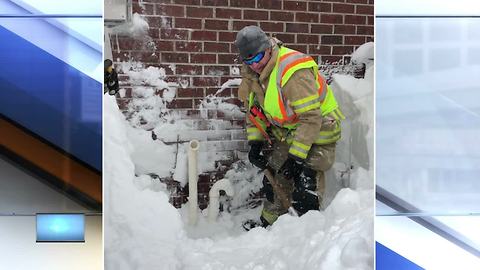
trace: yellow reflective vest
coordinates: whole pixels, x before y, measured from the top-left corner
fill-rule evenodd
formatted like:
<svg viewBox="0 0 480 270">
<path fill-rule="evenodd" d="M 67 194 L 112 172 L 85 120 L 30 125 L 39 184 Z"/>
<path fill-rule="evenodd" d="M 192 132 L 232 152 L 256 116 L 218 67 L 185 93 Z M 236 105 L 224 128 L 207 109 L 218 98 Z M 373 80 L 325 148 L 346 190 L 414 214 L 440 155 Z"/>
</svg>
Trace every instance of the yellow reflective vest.
<svg viewBox="0 0 480 270">
<path fill-rule="evenodd" d="M 314 144 L 327 144 L 335 142 L 340 139 L 340 126 L 339 121 L 345 118 L 339 109 L 332 91 L 323 77 L 319 73 L 317 63 L 309 56 L 297 51 L 282 46 L 279 49 L 275 65 L 270 75 L 266 89 L 264 102 L 262 109 L 268 121 L 273 124 L 270 132 L 278 139 L 285 140 L 291 145 L 289 153 L 299 158 L 304 159 L 306 158 L 311 147 L 295 140 L 293 135 L 298 124 L 298 115 L 311 110 L 321 110 L 322 117 L 329 117 L 338 120 L 334 129 L 326 131 L 322 130 L 315 141 Z M 292 101 L 286 99 L 282 89 L 294 73 L 301 69 L 313 69 L 315 76 L 317 90 L 316 94 Z M 256 121 L 255 127 L 247 128 L 248 140 L 258 140 L 265 136 L 264 130 L 267 126 L 262 119 L 254 119 L 250 114 L 250 122 Z M 249 103 L 250 109 L 255 103 L 255 93 L 250 92 L 249 99 Z M 287 129 L 289 132 L 283 132 L 282 129 Z M 291 136 L 284 136 L 288 134 Z"/>
</svg>

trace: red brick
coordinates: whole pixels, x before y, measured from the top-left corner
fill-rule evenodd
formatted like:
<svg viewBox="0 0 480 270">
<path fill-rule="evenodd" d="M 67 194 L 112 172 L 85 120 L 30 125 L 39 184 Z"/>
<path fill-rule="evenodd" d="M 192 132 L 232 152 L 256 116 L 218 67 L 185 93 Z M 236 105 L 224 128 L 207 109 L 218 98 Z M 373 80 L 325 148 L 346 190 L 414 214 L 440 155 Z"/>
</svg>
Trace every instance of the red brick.
<svg viewBox="0 0 480 270">
<path fill-rule="evenodd" d="M 319 36 L 317 35 L 299 34 L 297 34 L 297 38 L 296 42 L 299 43 L 303 43 L 318 44 L 319 42 Z"/>
<path fill-rule="evenodd" d="M 237 54 L 218 54 L 218 63 L 221 64 L 232 64 L 239 63 L 238 56 Z"/>
<path fill-rule="evenodd" d="M 172 67 L 172 66 L 176 66 L 175 65 L 163 64 L 152 64 L 151 66 L 162 68 L 165 70 L 165 74 L 168 75 L 173 75 L 174 73 Z"/>
<path fill-rule="evenodd" d="M 229 66 L 205 66 L 204 69 L 204 73 L 205 75 L 218 76 L 225 75 L 229 75 L 230 71 L 230 70 Z"/>
<path fill-rule="evenodd" d="M 268 9 L 278 9 L 278 10 L 282 9 L 282 0 L 257 0 L 257 8 Z"/>
<path fill-rule="evenodd" d="M 201 29 L 202 27 L 202 23 L 201 19 L 180 18 L 179 18 L 175 18 L 175 28 L 182 28 L 197 29 Z"/>
<path fill-rule="evenodd" d="M 295 41 L 295 35 L 293 34 L 287 34 L 279 33 L 274 35 L 276 37 L 280 40 L 285 43 L 294 43 Z"/>
<path fill-rule="evenodd" d="M 216 8 L 216 10 L 215 14 L 217 18 L 230 18 L 241 19 L 242 15 L 242 10 L 240 9 L 234 9 L 220 8 Z"/>
<path fill-rule="evenodd" d="M 260 26 L 264 31 L 273 32 L 284 32 L 284 23 L 278 22 L 260 22 Z"/>
<path fill-rule="evenodd" d="M 270 20 L 273 21 L 293 21 L 294 19 L 294 13 L 290 12 L 276 11 L 271 11 L 270 14 Z"/>
<path fill-rule="evenodd" d="M 128 109 L 128 106 L 131 101 L 131 99 L 126 99 L 128 98 L 123 99 L 117 98 L 116 101 L 119 107 L 119 109 L 123 111 Z"/>
<path fill-rule="evenodd" d="M 353 46 L 333 46 L 332 54 L 335 55 L 340 55 L 351 54 L 353 51 Z"/>
<path fill-rule="evenodd" d="M 320 14 L 320 22 L 323 23 L 340 24 L 344 23 L 343 22 L 343 16 L 338 14 Z"/>
<path fill-rule="evenodd" d="M 236 37 L 236 33 L 234 32 L 218 32 L 218 37 L 220 42 L 221 41 L 234 42 L 234 41 Z"/>
<path fill-rule="evenodd" d="M 220 81 L 219 77 L 193 77 L 193 85 L 196 86 L 220 86 Z"/>
<path fill-rule="evenodd" d="M 374 16 L 367 16 L 367 23 L 368 25 L 372 25 L 373 27 L 374 23 Z"/>
<path fill-rule="evenodd" d="M 200 5 L 200 0 L 173 0 L 175 4 L 188 5 Z M 157 1 L 159 0 L 155 0 Z"/>
<path fill-rule="evenodd" d="M 351 3 L 362 4 L 367 4 L 368 2 L 368 0 L 346 0 L 347 3 Z"/>
<path fill-rule="evenodd" d="M 194 65 L 179 65 L 177 64 L 175 69 L 175 73 L 179 75 L 198 75 L 202 74 L 202 66 Z"/>
<path fill-rule="evenodd" d="M 131 56 L 133 60 L 147 63 L 159 63 L 160 61 L 159 55 L 151 52 L 137 51 L 132 51 L 131 54 Z"/>
<path fill-rule="evenodd" d="M 198 52 L 202 51 L 202 43 L 200 42 L 190 42 L 180 41 L 176 41 L 175 43 L 175 47 L 176 51 L 196 52 Z"/>
<path fill-rule="evenodd" d="M 357 26 L 357 31 L 356 33 L 360 35 L 374 35 L 374 27 L 372 26 Z"/>
<path fill-rule="evenodd" d="M 204 51 L 207 52 L 229 52 L 230 50 L 230 44 L 228 43 L 210 42 L 205 42 L 204 45 Z"/>
<path fill-rule="evenodd" d="M 254 25 L 258 26 L 258 22 L 254 21 L 233 21 L 233 30 L 240 30 L 246 26 Z"/>
<path fill-rule="evenodd" d="M 163 15 L 177 17 L 184 17 L 185 15 L 185 8 L 184 6 L 166 5 L 157 5 L 157 14 L 159 15 Z"/>
<path fill-rule="evenodd" d="M 228 0 L 202 0 L 202 6 L 228 6 Z"/>
<path fill-rule="evenodd" d="M 330 63 L 334 63 L 339 62 L 342 58 L 342 56 L 320 56 L 321 58 L 322 63 L 326 62 Z"/>
<path fill-rule="evenodd" d="M 364 36 L 345 36 L 345 44 L 357 45 L 361 45 L 361 44 L 365 43 L 366 40 Z"/>
<path fill-rule="evenodd" d="M 319 20 L 319 14 L 317 13 L 309 13 L 297 12 L 295 16 L 295 21 L 304 22 L 312 22 L 317 23 Z"/>
<path fill-rule="evenodd" d="M 229 53 L 230 51 L 230 53 L 234 53 L 238 54 L 239 52 L 234 43 L 229 43 L 230 47 Z"/>
<path fill-rule="evenodd" d="M 289 48 L 305 53 L 307 53 L 308 49 L 307 45 L 290 44 L 289 46 L 288 44 L 288 48 Z"/>
<path fill-rule="evenodd" d="M 188 54 L 184 53 L 161 53 L 161 56 L 162 62 L 175 63 L 188 63 Z"/>
<path fill-rule="evenodd" d="M 308 24 L 292 23 L 287 23 L 286 26 L 286 32 L 306 33 L 308 33 L 309 28 Z"/>
<path fill-rule="evenodd" d="M 257 10 L 253 10 L 245 9 L 243 11 L 243 19 L 254 20 L 268 20 L 268 18 L 269 16 L 268 11 Z"/>
<path fill-rule="evenodd" d="M 150 28 L 148 31 L 148 35 L 152 38 L 156 39 L 159 38 L 159 34 L 160 30 L 156 28 Z"/>
<path fill-rule="evenodd" d="M 177 96 L 181 98 L 182 97 L 204 97 L 204 89 L 202 88 L 178 88 L 177 92 Z"/>
<path fill-rule="evenodd" d="M 283 10 L 296 11 L 306 11 L 307 9 L 307 4 L 306 2 L 298 1 L 284 1 L 283 4 Z"/>
<path fill-rule="evenodd" d="M 216 41 L 217 39 L 217 33 L 214 31 L 192 31 L 191 34 L 191 39 L 194 40 L 205 40 Z"/>
<path fill-rule="evenodd" d="M 174 45 L 172 41 L 167 41 L 157 40 L 156 42 L 155 40 L 156 47 L 158 51 L 173 51 L 173 45 Z"/>
<path fill-rule="evenodd" d="M 331 46 L 319 45 L 308 45 L 308 53 L 312 55 L 313 54 L 330 55 L 332 50 Z"/>
<path fill-rule="evenodd" d="M 191 63 L 208 64 L 215 64 L 216 62 L 216 54 L 191 54 L 190 57 L 190 61 Z"/>
<path fill-rule="evenodd" d="M 129 52 L 126 52 L 122 51 L 119 53 L 118 54 L 117 50 L 113 50 L 112 53 L 113 60 L 116 62 L 126 62 L 131 60 L 131 58 Z"/>
<path fill-rule="evenodd" d="M 334 3 L 333 6 L 333 12 L 336 13 L 354 13 L 355 9 L 355 6 L 351 4 L 340 4 Z"/>
<path fill-rule="evenodd" d="M 169 39 L 182 40 L 186 40 L 188 37 L 188 31 L 186 30 L 179 30 L 177 29 L 168 28 L 164 29 L 160 29 L 160 35 L 161 39 Z"/>
<path fill-rule="evenodd" d="M 365 43 L 366 42 L 373 42 L 374 40 L 374 38 L 372 37 L 367 36 L 366 39 Z"/>
<path fill-rule="evenodd" d="M 312 24 L 311 27 L 310 31 L 311 33 L 324 34 L 329 34 L 333 33 L 333 27 L 332 25 L 322 24 Z"/>
<path fill-rule="evenodd" d="M 153 4 L 142 3 L 142 5 L 141 5 L 138 3 L 132 3 L 132 13 L 144 14 L 149 15 L 154 15 L 155 9 Z"/>
<path fill-rule="evenodd" d="M 187 7 L 187 13 L 186 11 L 187 17 L 196 17 L 205 18 L 209 18 L 213 17 L 213 8 L 207 8 L 191 7 Z"/>
<path fill-rule="evenodd" d="M 161 16 L 146 16 L 144 17 L 148 23 L 150 28 L 171 28 L 173 25 L 173 18 L 169 17 Z"/>
<path fill-rule="evenodd" d="M 171 101 L 173 102 L 168 103 L 167 106 L 168 108 L 185 109 L 192 109 L 193 107 L 193 100 L 191 99 L 175 99 Z"/>
<path fill-rule="evenodd" d="M 335 25 L 334 28 L 334 34 L 355 34 L 355 26 L 353 25 Z"/>
<path fill-rule="evenodd" d="M 354 25 L 362 24 L 366 24 L 366 16 L 348 15 L 346 15 L 345 18 L 345 24 L 356 24 Z"/>
<path fill-rule="evenodd" d="M 332 4 L 330 3 L 324 3 L 312 2 L 308 2 L 308 11 L 323 12 L 331 12 L 332 10 Z"/>
<path fill-rule="evenodd" d="M 222 30 L 228 30 L 228 21 L 224 20 L 215 20 L 205 19 L 205 29 Z"/>
<path fill-rule="evenodd" d="M 243 7 L 254 8 L 255 6 L 255 0 L 230 0 L 230 6 L 233 7 Z"/>
<path fill-rule="evenodd" d="M 341 36 L 330 35 L 326 35 L 321 37 L 321 44 L 343 44 L 343 37 Z"/>
<path fill-rule="evenodd" d="M 356 14 L 360 14 L 373 15 L 374 11 L 374 7 L 373 6 L 365 5 L 357 5 L 356 8 Z"/>
<path fill-rule="evenodd" d="M 220 90 L 216 88 L 208 88 L 210 89 L 206 89 L 206 95 L 215 95 L 219 97 L 230 97 L 232 93 L 231 90 L 231 88 L 227 88 L 217 94 L 217 92 Z M 209 113 L 210 115 L 208 116 L 213 116 L 216 118 L 218 118 L 220 111 L 216 111 L 210 110 Z M 221 81 L 220 83 L 222 84 L 225 83 Z"/>
<path fill-rule="evenodd" d="M 239 107 L 243 104 L 242 101 L 236 98 L 232 98 L 224 100 L 224 102 L 229 103 L 235 105 Z M 238 142 L 233 142 L 231 143 L 236 143 L 239 145 L 233 148 L 242 148 L 241 144 L 243 143 L 236 141 Z"/>
<path fill-rule="evenodd" d="M 117 49 L 116 47 L 117 43 L 120 50 L 132 50 L 137 42 L 133 39 L 125 37 L 119 37 L 115 40 L 118 40 L 118 43 L 114 41 L 112 45 Z M 112 49 L 114 49 L 113 46 Z"/>
</svg>

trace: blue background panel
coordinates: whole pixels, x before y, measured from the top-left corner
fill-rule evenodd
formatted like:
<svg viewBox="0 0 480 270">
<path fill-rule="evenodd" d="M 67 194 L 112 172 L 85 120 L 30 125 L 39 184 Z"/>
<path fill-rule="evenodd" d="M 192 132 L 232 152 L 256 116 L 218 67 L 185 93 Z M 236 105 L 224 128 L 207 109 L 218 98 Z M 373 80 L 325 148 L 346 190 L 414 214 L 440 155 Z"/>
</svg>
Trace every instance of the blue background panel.
<svg viewBox="0 0 480 270">
<path fill-rule="evenodd" d="M 381 244 L 376 241 L 376 269 L 379 270 L 424 270 L 414 263 L 398 254 L 390 249 Z"/>
<path fill-rule="evenodd" d="M 99 171 L 102 167 L 102 126 L 101 122 L 102 94 L 102 84 L 95 80 L 5 28 L 0 26 L 0 113 L 16 122 L 53 144 Z M 99 114 L 92 117 L 91 112 Z M 68 52 L 73 54 L 77 52 Z"/>
<path fill-rule="evenodd" d="M 36 232 L 37 242 L 85 242 L 85 218 L 83 214 L 37 214 L 36 219 Z"/>
</svg>

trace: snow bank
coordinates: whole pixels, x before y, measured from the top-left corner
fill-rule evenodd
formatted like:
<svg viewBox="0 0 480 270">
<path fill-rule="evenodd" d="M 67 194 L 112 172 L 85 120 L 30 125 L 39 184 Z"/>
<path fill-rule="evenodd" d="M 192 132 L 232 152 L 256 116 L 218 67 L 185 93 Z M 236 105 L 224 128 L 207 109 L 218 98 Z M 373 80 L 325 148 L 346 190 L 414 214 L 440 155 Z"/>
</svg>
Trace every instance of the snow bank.
<svg viewBox="0 0 480 270">
<path fill-rule="evenodd" d="M 179 261 L 175 254 L 174 249 L 178 244 L 183 235 L 182 222 L 178 211 L 168 203 L 168 196 L 166 192 L 154 192 L 149 189 L 142 190 L 135 185 L 136 181 L 144 182 L 144 178 L 136 179 L 134 172 L 134 165 L 130 157 L 133 150 L 127 136 L 127 124 L 116 103 L 114 97 L 104 96 L 105 129 L 104 140 L 104 161 L 105 229 L 105 258 L 107 269 L 158 269 L 159 265 L 167 269 L 178 269 Z"/>
</svg>

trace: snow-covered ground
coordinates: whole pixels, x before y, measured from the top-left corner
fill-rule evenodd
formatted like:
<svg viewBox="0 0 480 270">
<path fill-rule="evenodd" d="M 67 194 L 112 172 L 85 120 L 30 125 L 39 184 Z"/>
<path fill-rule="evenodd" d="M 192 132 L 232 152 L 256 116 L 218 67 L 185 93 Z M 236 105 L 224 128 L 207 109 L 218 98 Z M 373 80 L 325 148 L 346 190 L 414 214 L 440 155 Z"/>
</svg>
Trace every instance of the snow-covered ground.
<svg viewBox="0 0 480 270">
<path fill-rule="evenodd" d="M 251 193 L 260 190 L 262 177 L 248 161 L 238 161 L 225 176 L 233 184 L 235 196 L 224 202 L 229 211 L 221 212 L 217 221 L 212 223 L 206 217 L 206 211 L 199 213 L 199 220 L 195 226 L 188 225 L 188 204 L 177 210 L 168 202 L 169 196 L 166 186 L 148 175 L 171 176 L 184 185 L 187 179 L 186 143 L 174 144 L 167 143 L 174 141 L 186 141 L 199 135 L 188 120 L 166 110 L 165 104 L 172 96 L 173 90 L 162 82 L 162 70 L 133 63 L 123 64 L 124 71 L 132 77 L 133 93 L 137 99 L 133 105 L 139 111 L 129 123 L 121 113 L 114 98 L 109 96 L 104 98 L 104 130 L 105 264 L 107 269 L 152 269 L 179 270 L 252 269 L 256 270 L 285 269 L 349 269 L 354 270 L 373 269 L 373 158 L 372 144 L 373 124 L 373 67 L 368 70 L 366 79 L 358 79 L 348 76 L 335 76 L 332 86 L 342 99 L 340 103 L 344 106 L 353 106 L 345 112 L 350 118 L 347 136 L 343 140 L 352 141 L 350 136 L 361 136 L 354 140 L 362 142 L 364 153 L 355 153 L 343 148 L 341 157 L 352 156 L 337 163 L 335 168 L 354 167 L 349 169 L 349 187 L 339 190 L 325 211 L 311 211 L 301 217 L 281 216 L 271 228 L 256 228 L 248 232 L 244 231 L 241 226 L 242 222 L 250 218 L 258 219 L 261 207 L 251 208 L 245 205 Z M 220 159 L 213 146 L 209 147 L 200 137 L 199 171 L 214 170 L 213 161 Z M 214 95 L 206 98 L 202 104 L 203 109 L 213 108 L 222 110 L 235 116 L 242 116 L 239 108 Z M 141 118 L 153 119 L 150 123 L 157 140 L 152 140 L 152 132 L 137 127 Z M 226 124 L 218 120 L 209 120 L 213 129 Z M 163 98 L 153 93 L 160 87 L 166 87 Z M 330 183 L 335 183 L 338 172 L 332 169 Z M 221 88 L 239 84 L 238 80 L 233 80 Z M 147 118 L 155 115 L 163 115 L 162 119 Z"/>
</svg>

